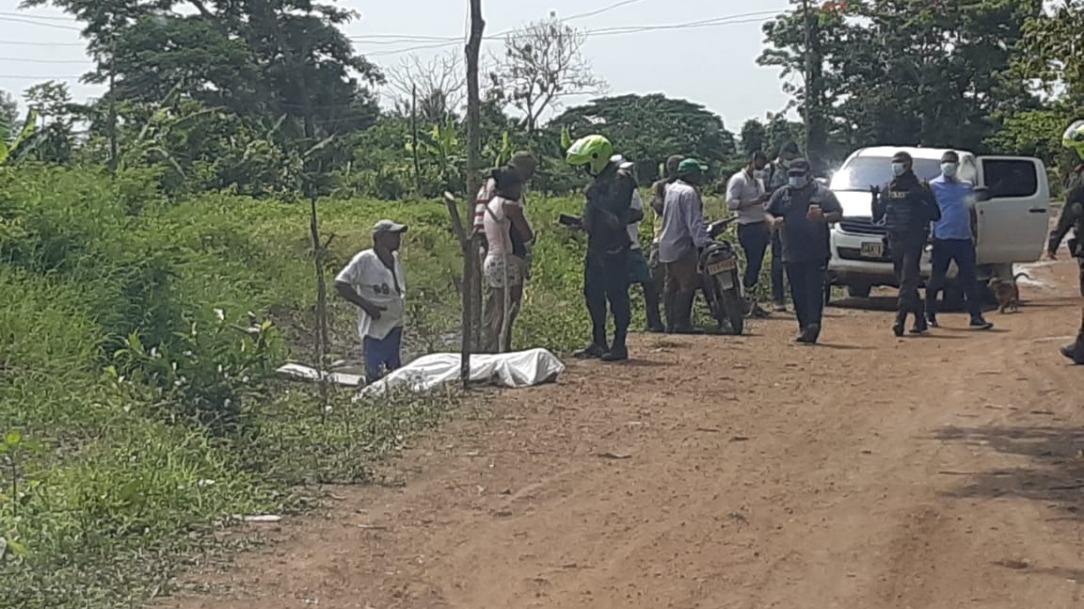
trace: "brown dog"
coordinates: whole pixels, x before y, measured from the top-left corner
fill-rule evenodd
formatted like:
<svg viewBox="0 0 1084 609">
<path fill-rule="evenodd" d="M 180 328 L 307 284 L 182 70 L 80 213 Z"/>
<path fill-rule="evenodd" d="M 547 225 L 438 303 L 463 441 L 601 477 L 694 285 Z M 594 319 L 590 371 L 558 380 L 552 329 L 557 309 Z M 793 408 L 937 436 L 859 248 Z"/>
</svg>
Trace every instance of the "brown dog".
<svg viewBox="0 0 1084 609">
<path fill-rule="evenodd" d="M 1017 281 L 1020 277 L 1026 277 L 1031 279 L 1027 273 L 1022 272 L 1016 274 L 1010 279 L 1004 279 L 997 277 L 990 278 L 987 282 L 997 301 L 1000 314 L 1009 311 L 1017 312 L 1020 304 L 1020 294 Z"/>
</svg>

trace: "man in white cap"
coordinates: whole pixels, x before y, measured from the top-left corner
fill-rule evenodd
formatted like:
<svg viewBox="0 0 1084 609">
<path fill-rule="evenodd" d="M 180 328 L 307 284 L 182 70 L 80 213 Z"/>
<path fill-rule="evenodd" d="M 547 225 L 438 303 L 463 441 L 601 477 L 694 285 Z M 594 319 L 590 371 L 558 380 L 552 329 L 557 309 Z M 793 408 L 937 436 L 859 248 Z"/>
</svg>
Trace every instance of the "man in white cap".
<svg viewBox="0 0 1084 609">
<path fill-rule="evenodd" d="M 373 247 L 356 254 L 335 278 L 335 287 L 339 295 L 359 308 L 358 333 L 363 342 L 366 383 L 373 383 L 401 366 L 400 355 L 405 307 L 405 283 L 398 253 L 402 235 L 409 227 L 389 220 L 380 220 L 372 228 Z"/>
</svg>

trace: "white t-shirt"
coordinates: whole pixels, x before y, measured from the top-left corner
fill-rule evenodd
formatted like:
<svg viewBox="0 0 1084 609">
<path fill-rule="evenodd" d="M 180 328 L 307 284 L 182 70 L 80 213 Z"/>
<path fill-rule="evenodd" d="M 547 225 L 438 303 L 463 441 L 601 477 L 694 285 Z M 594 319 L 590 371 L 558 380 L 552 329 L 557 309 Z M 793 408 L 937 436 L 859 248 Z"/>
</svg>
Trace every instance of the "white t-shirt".
<svg viewBox="0 0 1084 609">
<path fill-rule="evenodd" d="M 405 312 L 405 283 L 398 252 L 394 253 L 394 274 L 379 258 L 373 249 L 368 249 L 357 254 L 335 278 L 335 282 L 343 282 L 352 286 L 362 298 L 376 306 L 383 308 L 380 319 L 374 320 L 363 310 L 359 308 L 358 328 L 359 336 L 382 340 L 395 328 L 402 326 Z"/>
<path fill-rule="evenodd" d="M 486 207 L 495 196 L 496 190 L 496 182 L 494 178 L 489 178 L 479 191 L 475 199 L 474 222 L 475 229 L 479 230 L 483 230 L 486 213 Z M 518 200 L 512 203 L 517 204 L 525 209 L 523 195 Z"/>
<path fill-rule="evenodd" d="M 628 232 L 631 243 L 631 249 L 636 250 L 642 249 L 639 239 L 639 230 L 640 222 L 636 222 L 628 225 Z M 638 211 L 643 212 L 644 206 L 641 195 L 638 190 L 634 190 L 630 206 L 633 211 Z"/>
</svg>

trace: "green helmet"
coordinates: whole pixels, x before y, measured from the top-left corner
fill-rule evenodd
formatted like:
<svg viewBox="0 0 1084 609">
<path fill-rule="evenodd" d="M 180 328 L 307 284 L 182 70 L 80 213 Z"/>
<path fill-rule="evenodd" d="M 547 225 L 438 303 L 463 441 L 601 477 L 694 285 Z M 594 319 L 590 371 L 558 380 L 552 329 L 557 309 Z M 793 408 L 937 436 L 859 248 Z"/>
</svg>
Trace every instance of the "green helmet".
<svg viewBox="0 0 1084 609">
<path fill-rule="evenodd" d="M 569 164 L 577 167 L 586 166 L 591 174 L 597 175 L 605 169 L 614 153 L 613 145 L 608 139 L 600 135 L 589 135 L 572 143 L 567 152 L 566 159 Z"/>
<path fill-rule="evenodd" d="M 1068 127 L 1063 135 L 1062 142 L 1063 146 L 1075 151 L 1081 159 L 1084 159 L 1084 120 L 1078 120 Z"/>
</svg>

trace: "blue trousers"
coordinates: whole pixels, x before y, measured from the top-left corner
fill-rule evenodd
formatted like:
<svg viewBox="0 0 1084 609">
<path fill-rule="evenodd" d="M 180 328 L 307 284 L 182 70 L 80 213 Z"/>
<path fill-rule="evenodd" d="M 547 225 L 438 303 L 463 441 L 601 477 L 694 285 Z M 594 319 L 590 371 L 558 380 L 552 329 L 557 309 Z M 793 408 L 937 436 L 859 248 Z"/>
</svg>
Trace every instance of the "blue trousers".
<svg viewBox="0 0 1084 609">
<path fill-rule="evenodd" d="M 392 329 L 384 339 L 376 339 L 366 336 L 363 341 L 365 374 L 367 383 L 371 384 L 381 379 L 385 375 L 401 367 L 400 353 L 402 340 L 403 329 L 401 326 Z"/>
<path fill-rule="evenodd" d="M 926 289 L 926 307 L 928 316 L 936 316 L 936 304 L 937 294 L 944 286 L 948 269 L 954 260 L 958 268 L 957 283 L 964 293 L 969 314 L 972 319 L 980 319 L 982 315 L 982 305 L 978 292 L 978 285 L 976 277 L 976 254 L 974 242 L 969 239 L 934 239 L 933 243 L 931 276 Z"/>
</svg>

